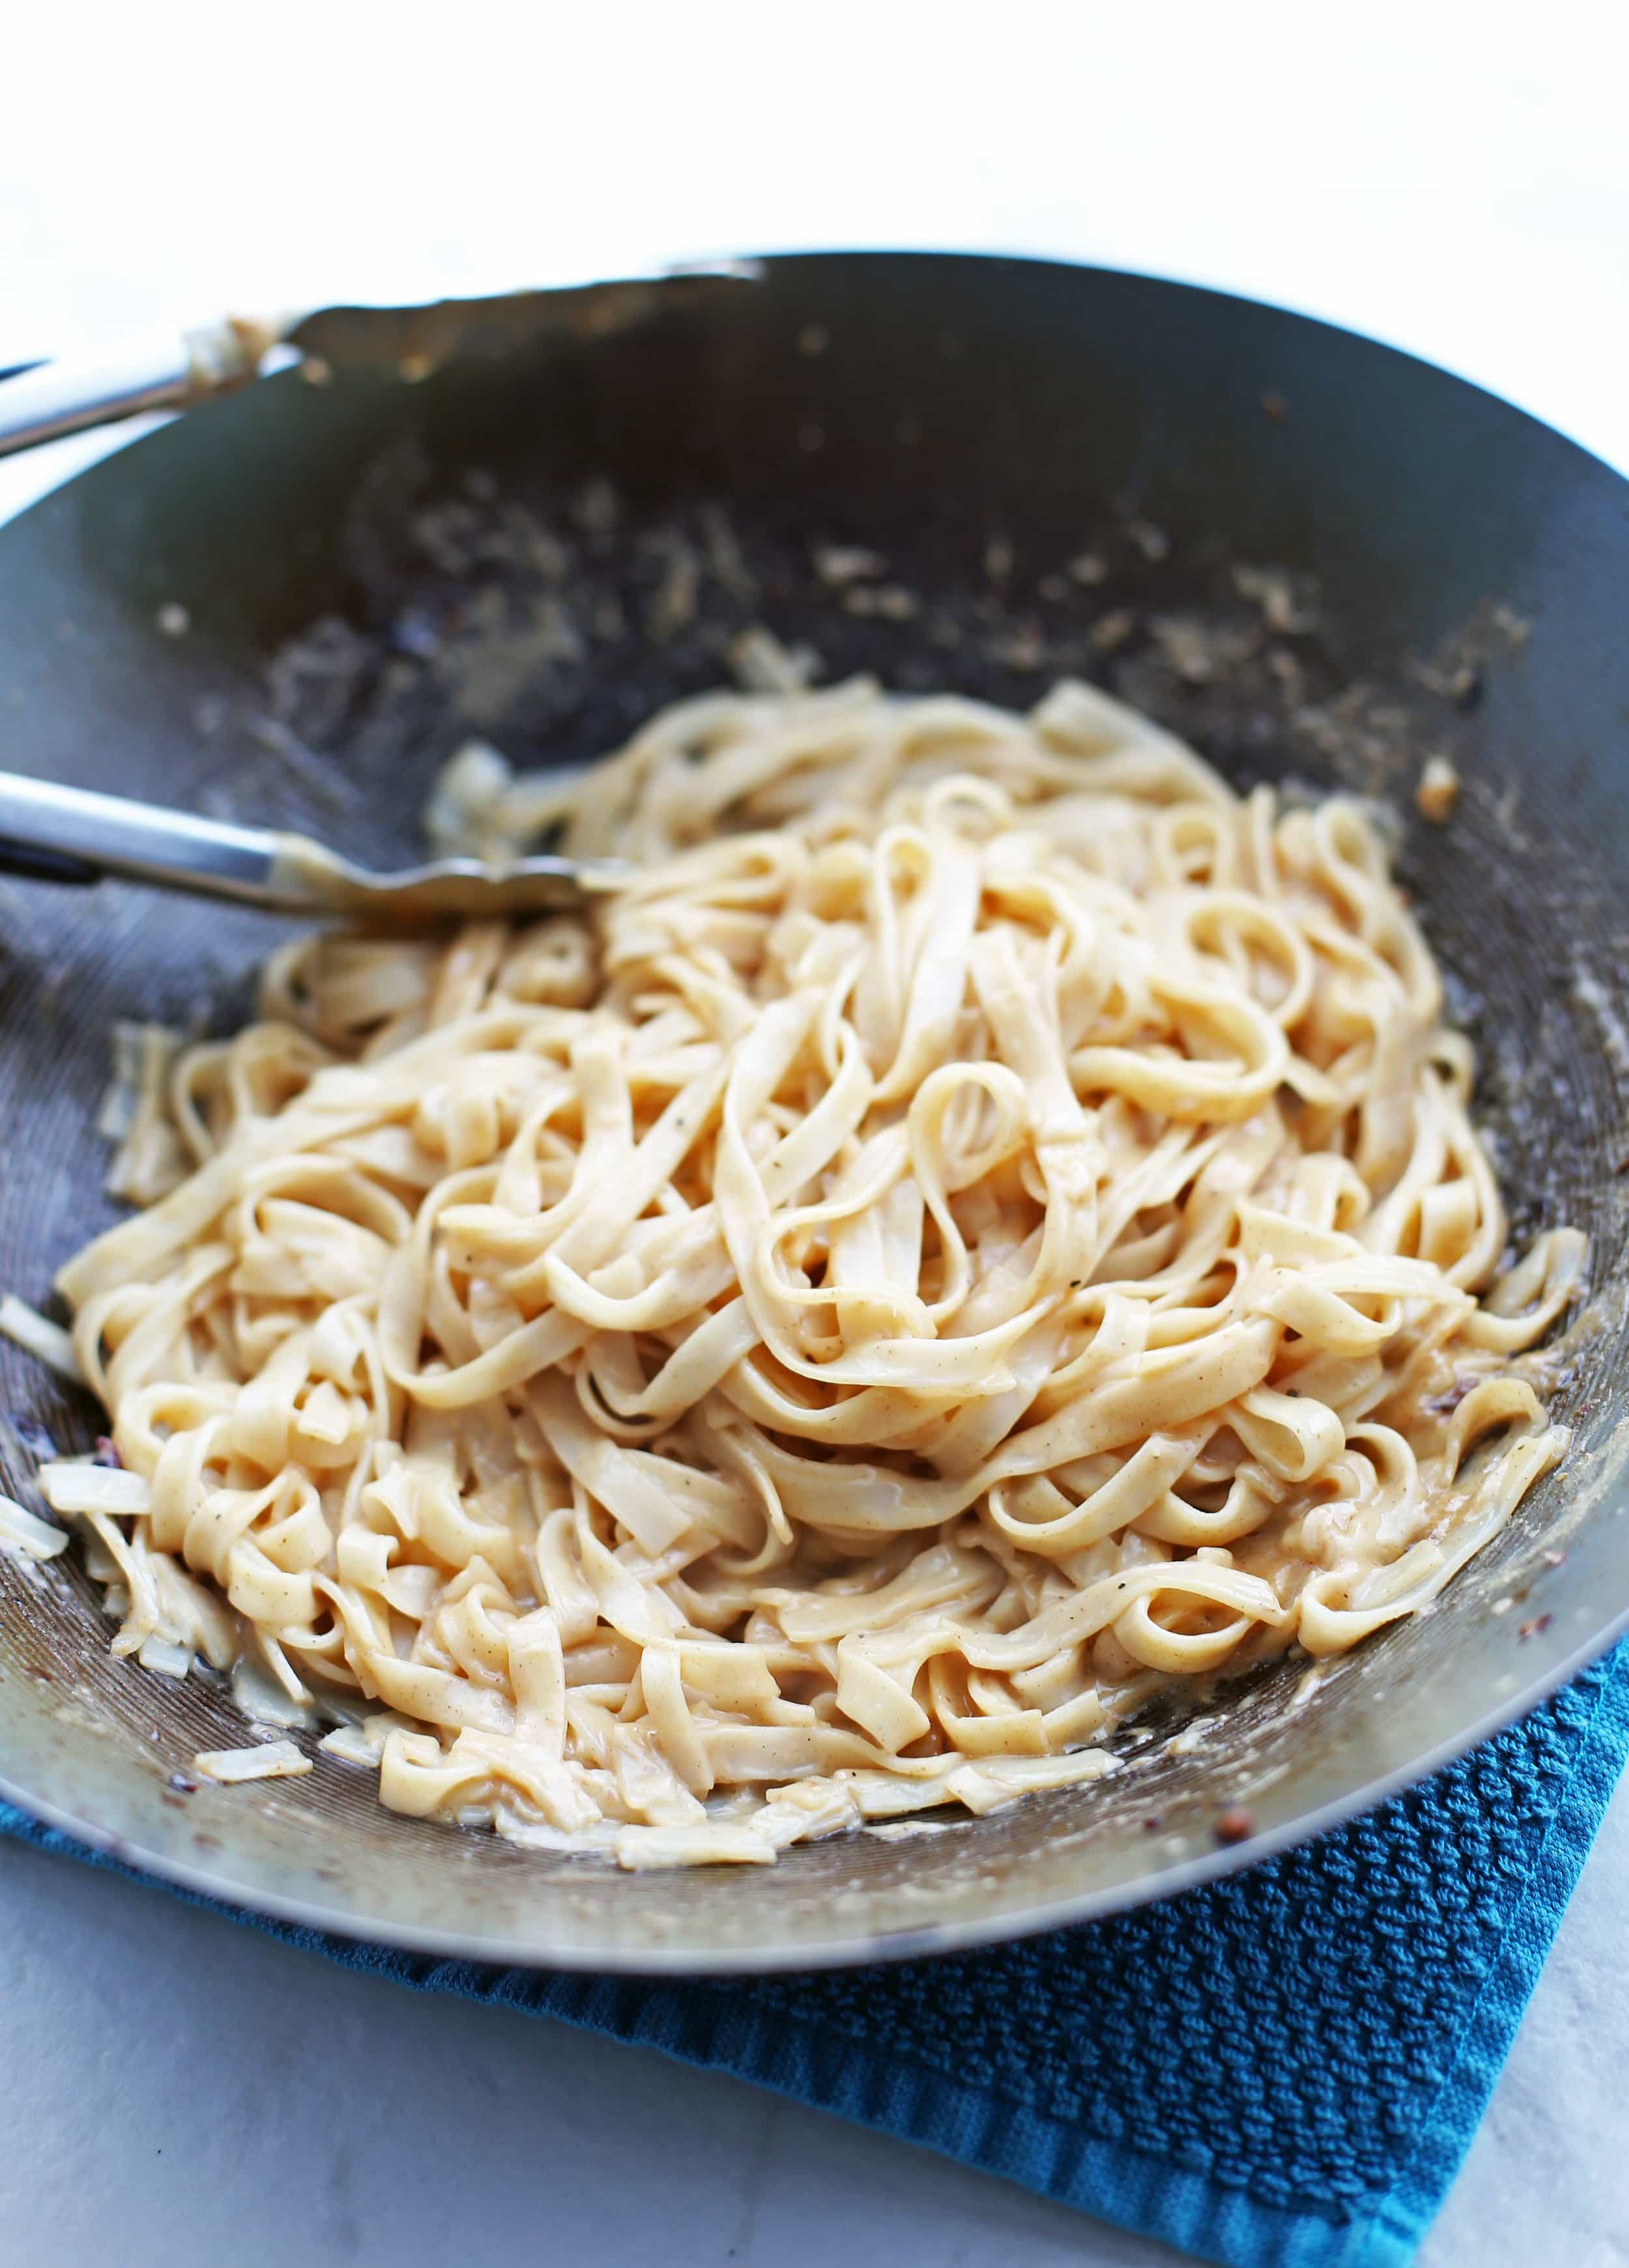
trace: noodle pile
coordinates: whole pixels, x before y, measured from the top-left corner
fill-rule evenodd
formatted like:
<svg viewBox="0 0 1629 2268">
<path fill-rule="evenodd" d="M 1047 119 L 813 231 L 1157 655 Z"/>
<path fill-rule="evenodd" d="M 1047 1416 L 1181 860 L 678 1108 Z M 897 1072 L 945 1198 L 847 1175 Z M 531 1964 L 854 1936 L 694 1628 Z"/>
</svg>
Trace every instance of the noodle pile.
<svg viewBox="0 0 1629 2268">
<path fill-rule="evenodd" d="M 1302 1648 L 1324 1656 L 1426 1605 L 1564 1450 L 1518 1360 L 1561 1313 L 1581 1273 L 1582 1239 L 1558 1229 L 1501 1278 L 1506 1229 L 1493 1174 L 1469 1121 L 1471 1048 L 1442 1025 L 1440 977 L 1359 806 L 1237 799 L 1181 743 L 1090 688 L 1062 684 L 1026 719 L 955 697 L 906 699 L 862 681 L 820 693 L 712 696 L 664 711 L 616 758 L 567 789 L 455 766 L 438 803 L 494 849 L 561 824 L 568 850 L 627 856 L 630 881 L 591 918 L 467 925 L 448 942 L 316 936 L 275 958 L 258 1021 L 225 1044 L 149 1050 L 158 1102 L 137 1111 L 163 1193 L 62 1270 L 79 1363 L 109 1411 L 121 1470 L 68 1461 L 46 1469 L 48 1500 L 89 1523 L 124 1618 L 114 1647 L 169 1668 L 252 1659 L 288 1698 L 327 1711 L 335 1753 L 377 1764 L 385 1804 L 645 1865 L 769 1859 L 796 1839 L 951 1800 L 977 1812 L 1113 1769 L 1100 1736 L 1159 1690 Z"/>
</svg>

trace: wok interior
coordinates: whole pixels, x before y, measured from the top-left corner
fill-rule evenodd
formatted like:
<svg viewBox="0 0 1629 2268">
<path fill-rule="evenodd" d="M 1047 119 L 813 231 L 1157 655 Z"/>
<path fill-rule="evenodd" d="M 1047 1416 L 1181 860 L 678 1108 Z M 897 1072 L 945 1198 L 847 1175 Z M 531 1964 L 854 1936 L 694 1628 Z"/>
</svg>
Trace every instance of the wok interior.
<svg viewBox="0 0 1629 2268">
<path fill-rule="evenodd" d="M 630 317 L 517 326 L 413 384 L 393 369 L 277 380 L 141 443 L 0 534 L 0 703 L 16 768 L 319 834 L 381 864 L 408 853 L 436 766 L 473 734 L 527 767 L 605 752 L 658 704 L 727 678 L 736 640 L 754 624 L 817 652 L 827 680 L 863 668 L 900 689 L 951 688 L 1025 707 L 1060 674 L 1087 674 L 1183 731 L 1238 784 L 1266 777 L 1391 797 L 1404 820 L 1399 865 L 1482 1057 L 1481 1104 L 1519 1245 L 1541 1223 L 1574 1220 L 1591 1235 L 1596 1314 L 1558 1396 L 1575 1450 L 1433 1610 L 1346 1658 L 1293 1709 L 1304 1661 L 1216 1697 L 1172 1752 L 1169 1723 L 1134 1729 L 1119 1777 L 893 1842 L 862 1833 L 790 1851 L 774 1868 L 637 1876 L 385 1814 L 371 1778 L 325 1756 L 310 1778 L 237 1790 L 172 1788 L 195 1750 L 244 1739 L 229 1695 L 110 1660 L 96 1593 L 72 1556 L 38 1572 L 0 1556 L 0 1774 L 14 1791 L 149 1862 L 244 1898 L 427 1946 L 606 1966 L 759 1966 L 921 1947 L 1154 1893 L 1214 1862 L 1214 1818 L 1236 1803 L 1279 1834 L 1420 1763 L 1603 1643 L 1629 1596 L 1629 1535 L 1611 1514 L 1622 1455 L 1626 1030 L 1616 1007 L 1629 834 L 1618 821 L 1629 666 L 1611 618 L 1629 558 L 1623 483 L 1545 430 L 1423 366 L 1298 319 L 1168 285 L 1019 263 L 871 256 L 776 261 L 764 280 L 649 295 Z M 0 1278 L 38 1302 L 60 1262 L 109 1217 L 94 1121 L 116 1017 L 231 1027 L 277 929 L 262 919 L 121 889 L 84 894 L 5 884 L 0 1085 L 11 1138 Z M 0 1469 L 26 1501 L 41 1426 L 62 1449 L 90 1446 L 96 1411 L 5 1348 Z M 1450 754 L 1466 784 L 1449 827 L 1415 820 L 1411 790 L 1430 751 Z M 181 604 L 187 635 L 161 636 L 156 612 Z"/>
</svg>

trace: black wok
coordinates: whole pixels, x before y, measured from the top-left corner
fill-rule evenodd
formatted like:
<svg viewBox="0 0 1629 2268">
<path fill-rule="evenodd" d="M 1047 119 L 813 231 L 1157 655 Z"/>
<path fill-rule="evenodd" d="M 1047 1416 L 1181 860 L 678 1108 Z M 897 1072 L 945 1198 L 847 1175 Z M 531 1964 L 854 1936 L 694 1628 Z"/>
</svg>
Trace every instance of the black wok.
<svg viewBox="0 0 1629 2268">
<path fill-rule="evenodd" d="M 0 1554 L 0 1787 L 20 1804 L 161 1874 L 268 1911 L 430 1950 L 612 1970 L 773 1968 L 901 1954 L 1007 1935 L 1155 1896 L 1310 1833 L 1428 1770 L 1530 1704 L 1611 1641 L 1629 1618 L 1624 1336 L 1629 1011 L 1621 982 L 1629 882 L 1629 483 L 1528 416 L 1416 361 L 1314 321 L 1194 289 L 1060 266 L 933 255 L 774 259 L 757 281 L 712 279 L 416 315 L 334 314 L 307 329 L 332 380 L 280 376 L 191 415 L 96 467 L 0 532 L 0 762 L 55 778 L 321 833 L 382 860 L 408 851 L 433 769 L 472 732 L 529 765 L 598 754 L 661 701 L 719 681 L 737 634 L 755 622 L 902 688 L 948 685 L 1023 705 L 1063 670 L 1088 673 L 1171 721 L 1235 778 L 1341 783 L 1391 798 L 1404 821 L 1400 865 L 1483 1056 L 1482 1109 L 1520 1233 L 1565 1218 L 1593 1239 L 1593 1309 L 1559 1399 L 1577 1447 L 1435 1609 L 1347 1659 L 1298 1707 L 1294 1663 L 1233 1697 L 1223 1720 L 1174 1753 L 1146 1739 L 1122 1775 L 902 1843 L 859 1835 L 790 1852 L 774 1869 L 635 1877 L 386 1815 L 368 1778 L 324 1756 L 311 1777 L 243 1790 L 172 1788 L 194 1751 L 244 1737 L 229 1695 L 110 1661 L 97 1594 L 71 1555 L 37 1572 Z M 109 1215 L 93 1122 L 115 1017 L 230 1024 L 276 930 L 263 918 L 107 887 L 96 891 L 0 884 L 0 1103 L 6 1135 L 0 1285 L 44 1301 L 55 1267 Z M 25 1497 L 41 1440 L 87 1447 L 97 1413 L 12 1348 L 0 1350 L 0 1469 Z M 1449 754 L 1466 784 L 1448 828 L 1415 819 L 1411 792 L 1428 752 Z M 814 544 L 877 552 L 886 568 L 846 580 Z M 1255 1834 L 1224 1849 L 1214 1822 L 1244 1805 Z"/>
</svg>

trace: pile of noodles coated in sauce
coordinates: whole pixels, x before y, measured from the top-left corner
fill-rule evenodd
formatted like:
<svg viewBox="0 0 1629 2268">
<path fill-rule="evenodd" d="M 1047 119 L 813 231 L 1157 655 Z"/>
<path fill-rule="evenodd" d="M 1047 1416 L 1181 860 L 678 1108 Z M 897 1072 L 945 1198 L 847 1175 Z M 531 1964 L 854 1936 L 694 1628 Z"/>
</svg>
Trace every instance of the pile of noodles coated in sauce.
<svg viewBox="0 0 1629 2268">
<path fill-rule="evenodd" d="M 564 848 L 635 861 L 628 886 L 591 918 L 473 925 L 437 942 L 311 937 L 268 968 L 260 1020 L 227 1043 L 150 1051 L 123 1184 L 151 1201 L 62 1270 L 80 1365 L 106 1407 L 122 1470 L 48 1467 L 47 1496 L 85 1521 L 123 1617 L 114 1647 L 169 1668 L 240 1661 L 343 1723 L 327 1745 L 377 1770 L 385 1804 L 643 1864 L 767 1859 L 795 1840 L 950 1801 L 976 1812 L 1114 1769 L 1100 1736 L 1158 1690 L 1301 1648 L 1324 1656 L 1428 1602 L 1564 1450 L 1521 1361 L 1570 1299 L 1583 1240 L 1558 1228 L 1501 1278 L 1505 1219 L 1469 1110 L 1471 1050 L 1442 1023 L 1440 976 L 1360 806 L 1236 798 L 1185 745 L 1092 689 L 1063 683 L 1026 718 L 955 697 L 899 698 L 862 681 L 818 693 L 712 696 L 662 711 L 620 755 L 564 791 L 467 756 L 443 783 L 439 816 L 496 850 L 563 823 Z"/>
</svg>

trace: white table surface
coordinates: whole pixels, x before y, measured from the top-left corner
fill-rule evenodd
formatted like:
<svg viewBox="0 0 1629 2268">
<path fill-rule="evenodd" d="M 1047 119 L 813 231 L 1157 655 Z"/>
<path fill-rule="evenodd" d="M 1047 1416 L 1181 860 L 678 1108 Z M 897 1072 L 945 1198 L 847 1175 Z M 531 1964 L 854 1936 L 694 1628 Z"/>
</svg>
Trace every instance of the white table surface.
<svg viewBox="0 0 1629 2268">
<path fill-rule="evenodd" d="M 0 364 L 218 309 L 490 290 L 732 249 L 882 242 L 1040 252 L 1175 275 L 1301 306 L 1410 347 L 1504 393 L 1629 467 L 1629 144 L 1622 108 L 1629 35 L 1596 6 L 1380 5 L 1346 9 L 934 4 L 602 10 L 579 23 L 538 6 L 221 8 L 180 0 L 155 18 L 101 2 L 57 30 L 8 25 L 0 85 Z M 0 2259 L 71 2268 L 174 2268 L 220 2254 L 240 2268 L 504 2259 L 862 2268 L 902 2260 L 1152 2268 L 1176 2257 L 926 2154 L 642 2051 L 359 1977 L 87 1868 L 0 1846 L 0 2028 L 7 2130 L 0 2161 Z M 1629 1788 L 1618 1795 L 1466 2165 L 1421 2256 L 1430 2268 L 1628 2264 Z M 99 446 L 0 466 L 1 516 Z"/>
</svg>

